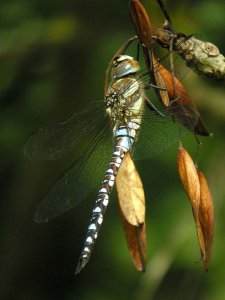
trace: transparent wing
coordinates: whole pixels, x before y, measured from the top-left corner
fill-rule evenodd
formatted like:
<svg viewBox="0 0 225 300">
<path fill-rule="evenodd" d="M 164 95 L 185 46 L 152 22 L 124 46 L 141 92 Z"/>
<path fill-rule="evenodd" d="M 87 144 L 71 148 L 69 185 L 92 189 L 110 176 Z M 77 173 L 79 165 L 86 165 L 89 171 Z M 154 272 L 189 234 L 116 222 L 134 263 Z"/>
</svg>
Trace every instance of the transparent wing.
<svg viewBox="0 0 225 300">
<path fill-rule="evenodd" d="M 105 108 L 104 101 L 99 101 L 90 103 L 85 109 L 75 114 L 68 119 L 59 123 L 38 129 L 37 131 L 31 134 L 26 143 L 24 147 L 24 154 L 28 157 L 33 159 L 51 160 L 55 160 L 60 158 L 66 154 L 74 148 L 79 142 L 83 140 L 85 136 L 95 129 L 103 119 L 105 114 Z"/>
<path fill-rule="evenodd" d="M 108 119 L 101 123 L 103 127 L 94 137 L 84 155 L 77 160 L 55 183 L 48 191 L 38 206 L 34 217 L 36 222 L 41 223 L 47 222 L 51 219 L 65 212 L 86 198 L 97 185 L 100 184 L 103 177 L 112 154 L 113 147 L 112 138 L 112 134 L 110 131 Z"/>
<path fill-rule="evenodd" d="M 141 126 L 139 138 L 135 145 L 133 156 L 134 156 L 134 159 L 145 159 L 156 155 L 162 152 L 172 145 L 177 142 L 181 139 L 181 128 L 178 124 L 174 122 L 170 114 L 167 110 L 163 111 L 164 117 L 152 112 L 153 113 L 145 113 L 143 119 L 142 125 Z M 182 128 L 182 136 L 187 133 L 186 129 Z"/>
</svg>

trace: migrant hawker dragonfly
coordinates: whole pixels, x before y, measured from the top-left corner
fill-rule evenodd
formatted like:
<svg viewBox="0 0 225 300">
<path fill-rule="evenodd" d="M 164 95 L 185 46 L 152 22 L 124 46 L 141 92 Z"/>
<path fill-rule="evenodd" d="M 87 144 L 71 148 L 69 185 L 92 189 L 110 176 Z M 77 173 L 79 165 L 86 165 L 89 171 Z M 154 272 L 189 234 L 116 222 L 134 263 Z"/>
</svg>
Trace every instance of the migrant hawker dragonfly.
<svg viewBox="0 0 225 300">
<path fill-rule="evenodd" d="M 140 71 L 140 65 L 135 59 L 127 55 L 120 55 L 114 58 L 112 65 L 112 80 L 104 100 L 91 103 L 83 110 L 65 121 L 38 130 L 30 136 L 24 148 L 25 155 L 31 158 L 37 158 L 45 160 L 55 160 L 60 158 L 78 145 L 84 138 L 89 137 L 91 142 L 82 155 L 76 161 L 49 189 L 36 209 L 35 222 L 44 223 L 68 210 L 87 197 L 90 192 L 99 184 L 100 188 L 95 203 L 87 233 L 77 267 L 76 273 L 80 272 L 88 262 L 104 216 L 109 200 L 109 196 L 114 185 L 117 174 L 125 156 L 129 152 L 134 159 L 141 159 L 156 155 L 164 150 L 170 145 L 178 141 L 180 135 L 178 125 L 172 120 L 170 111 L 161 113 L 148 107 L 149 102 L 145 94 L 145 88 L 150 86 L 144 82 L 149 79 L 149 75 Z"/>
</svg>

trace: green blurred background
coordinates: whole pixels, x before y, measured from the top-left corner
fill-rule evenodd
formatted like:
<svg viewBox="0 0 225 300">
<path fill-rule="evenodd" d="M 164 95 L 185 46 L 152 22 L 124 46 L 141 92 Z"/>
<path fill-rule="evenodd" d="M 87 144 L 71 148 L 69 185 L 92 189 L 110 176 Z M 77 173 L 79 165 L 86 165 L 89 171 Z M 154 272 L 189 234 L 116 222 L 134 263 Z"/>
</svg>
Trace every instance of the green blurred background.
<svg viewBox="0 0 225 300">
<path fill-rule="evenodd" d="M 200 256 L 191 209 L 186 196 L 177 178 L 176 161 L 177 147 L 173 147 L 160 156 L 150 160 L 136 163 L 144 183 L 147 203 L 148 262 L 146 274 L 138 273 L 134 268 L 130 259 L 118 214 L 115 191 L 106 214 L 105 220 L 93 254 L 88 265 L 80 275 L 75 277 L 74 272 L 84 238 L 91 211 L 96 195 L 94 194 L 76 208 L 46 224 L 34 224 L 33 217 L 35 208 L 48 187 L 71 162 L 68 158 L 55 162 L 30 161 L 23 156 L 23 146 L 30 132 L 34 129 L 66 118 L 83 107 L 90 101 L 102 99 L 105 70 L 110 59 L 123 42 L 134 34 L 128 13 L 128 1 L 79 0 L 49 1 L 37 0 L 29 1 L 21 0 L 0 1 L 0 179 L 1 195 L 0 200 L 0 288 L 0 299 L 34 300 L 71 299 L 118 299 L 147 300 L 176 299 L 225 300 L 225 187 L 224 183 L 225 161 L 225 108 L 224 85 L 189 72 L 184 81 L 186 87 L 198 106 L 210 131 L 214 133 L 213 139 L 203 139 L 203 145 L 200 150 L 199 165 L 207 177 L 215 203 L 215 236 L 212 261 L 208 273 L 204 272 L 201 263 L 195 263 Z M 168 8 L 176 28 L 186 33 L 194 33 L 199 38 L 215 43 L 225 54 L 225 4 L 223 0 L 209 0 L 195 1 L 167 1 Z M 146 0 L 142 2 L 151 16 L 153 30 L 158 28 L 164 19 L 155 1 Z M 196 146 L 194 138 L 188 138 L 184 145 L 194 157 Z"/>
</svg>

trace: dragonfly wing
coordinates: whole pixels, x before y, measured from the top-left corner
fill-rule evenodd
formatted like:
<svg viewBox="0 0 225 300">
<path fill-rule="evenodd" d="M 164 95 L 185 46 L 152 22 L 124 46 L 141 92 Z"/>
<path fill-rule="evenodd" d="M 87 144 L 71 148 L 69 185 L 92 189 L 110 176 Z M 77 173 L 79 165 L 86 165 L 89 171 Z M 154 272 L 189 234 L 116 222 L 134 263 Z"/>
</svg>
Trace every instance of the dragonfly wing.
<svg viewBox="0 0 225 300">
<path fill-rule="evenodd" d="M 94 138 L 83 156 L 78 159 L 56 182 L 48 191 L 38 206 L 35 215 L 35 221 L 41 223 L 47 222 L 51 219 L 65 212 L 86 198 L 101 181 L 103 177 L 108 163 L 112 154 L 113 145 L 112 142 L 112 135 L 109 131 L 109 123 L 105 122 L 105 126 L 100 133 L 96 134 Z"/>
<path fill-rule="evenodd" d="M 105 106 L 103 100 L 98 102 L 94 102 L 89 104 L 85 109 L 80 112 L 75 114 L 67 120 L 60 122 L 56 124 L 45 127 L 39 129 L 30 136 L 27 141 L 24 147 L 24 153 L 27 157 L 32 158 L 46 160 L 55 160 L 60 158 L 66 154 L 74 148 L 79 142 L 83 140 L 85 136 L 89 134 L 99 123 L 103 118 L 105 111 Z"/>
<path fill-rule="evenodd" d="M 162 152 L 172 145 L 180 140 L 181 136 L 181 129 L 178 124 L 173 121 L 171 115 L 166 113 L 164 117 L 163 117 L 155 113 L 148 113 L 144 114 L 143 120 L 140 131 L 140 135 L 138 140 L 135 146 L 134 153 L 134 159 L 145 159 L 156 155 Z"/>
</svg>

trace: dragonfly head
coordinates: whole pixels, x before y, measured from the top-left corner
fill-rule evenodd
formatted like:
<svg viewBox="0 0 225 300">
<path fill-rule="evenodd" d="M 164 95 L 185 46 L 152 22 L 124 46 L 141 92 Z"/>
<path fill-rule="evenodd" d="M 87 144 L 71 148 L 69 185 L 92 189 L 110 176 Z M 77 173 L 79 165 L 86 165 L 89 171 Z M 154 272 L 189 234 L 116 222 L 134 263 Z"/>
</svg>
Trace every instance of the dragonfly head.
<svg viewBox="0 0 225 300">
<path fill-rule="evenodd" d="M 140 70 L 140 66 L 138 62 L 132 57 L 127 55 L 119 55 L 114 58 L 113 63 L 112 75 L 114 79 L 120 78 L 129 75 L 133 75 Z"/>
</svg>

